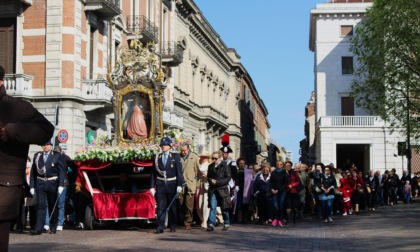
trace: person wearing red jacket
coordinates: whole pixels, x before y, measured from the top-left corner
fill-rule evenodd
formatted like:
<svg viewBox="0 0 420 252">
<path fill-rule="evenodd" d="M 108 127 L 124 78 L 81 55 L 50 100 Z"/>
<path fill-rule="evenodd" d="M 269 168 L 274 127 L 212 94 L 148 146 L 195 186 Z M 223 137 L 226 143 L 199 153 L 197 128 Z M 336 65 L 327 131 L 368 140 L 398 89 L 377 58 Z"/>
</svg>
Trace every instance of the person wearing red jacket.
<svg viewBox="0 0 420 252">
<path fill-rule="evenodd" d="M 352 191 L 351 187 L 349 183 L 350 177 L 350 172 L 348 171 L 343 171 L 342 173 L 342 177 L 340 180 L 341 185 L 339 189 L 340 192 L 342 192 L 342 198 L 343 212 L 343 216 L 345 216 L 348 214 L 352 214 L 351 203 L 351 197 Z"/>
<path fill-rule="evenodd" d="M 287 224 L 292 208 L 293 209 L 296 216 L 297 212 L 297 208 L 299 203 L 299 197 L 298 193 L 302 188 L 303 190 L 299 175 L 296 171 L 292 170 L 293 165 L 291 161 L 286 161 L 285 164 L 286 171 L 289 177 L 289 182 L 287 186 L 286 187 L 286 193 L 285 204 L 287 216 L 286 222 L 285 223 Z"/>
</svg>

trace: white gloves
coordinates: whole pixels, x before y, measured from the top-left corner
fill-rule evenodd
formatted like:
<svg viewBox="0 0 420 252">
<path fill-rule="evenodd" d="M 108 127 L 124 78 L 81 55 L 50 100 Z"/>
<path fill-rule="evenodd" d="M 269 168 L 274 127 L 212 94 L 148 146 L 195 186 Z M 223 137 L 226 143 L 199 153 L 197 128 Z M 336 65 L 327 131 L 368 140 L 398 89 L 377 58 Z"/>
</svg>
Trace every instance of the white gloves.
<svg viewBox="0 0 420 252">
<path fill-rule="evenodd" d="M 150 191 L 151 195 L 154 196 L 156 192 L 155 188 L 151 188 Z"/>
<path fill-rule="evenodd" d="M 177 193 L 180 193 L 182 191 L 182 187 L 181 186 L 177 186 Z"/>
<path fill-rule="evenodd" d="M 236 186 L 235 188 L 235 192 L 238 192 L 240 190 L 239 186 Z"/>
<path fill-rule="evenodd" d="M 35 193 L 35 189 L 34 188 L 30 188 L 30 194 L 33 196 Z"/>
<path fill-rule="evenodd" d="M 58 189 L 58 194 L 61 195 L 62 191 L 63 193 L 64 187 L 60 186 L 59 186 Z"/>
</svg>

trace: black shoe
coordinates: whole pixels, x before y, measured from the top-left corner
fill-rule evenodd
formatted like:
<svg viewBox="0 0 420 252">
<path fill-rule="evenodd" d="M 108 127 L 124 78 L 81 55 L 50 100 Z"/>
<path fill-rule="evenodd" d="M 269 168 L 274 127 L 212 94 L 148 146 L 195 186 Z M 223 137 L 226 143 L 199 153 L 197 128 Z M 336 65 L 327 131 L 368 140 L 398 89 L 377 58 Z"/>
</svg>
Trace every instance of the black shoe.
<svg viewBox="0 0 420 252">
<path fill-rule="evenodd" d="M 50 230 L 49 234 L 56 234 L 56 230 Z"/>
<path fill-rule="evenodd" d="M 175 228 L 171 228 L 170 231 L 170 232 L 174 232 L 172 233 L 176 232 L 176 229 Z"/>
<path fill-rule="evenodd" d="M 164 232 L 162 229 L 157 229 L 153 232 L 156 234 L 160 234 Z"/>
<path fill-rule="evenodd" d="M 229 225 L 224 225 L 222 229 L 223 231 L 227 231 L 229 229 Z"/>
<path fill-rule="evenodd" d="M 214 227 L 212 226 L 208 226 L 206 230 L 210 232 L 213 231 L 214 231 Z"/>
<path fill-rule="evenodd" d="M 32 235 L 41 235 L 42 233 L 42 231 L 38 230 L 31 230 L 30 233 Z"/>
</svg>

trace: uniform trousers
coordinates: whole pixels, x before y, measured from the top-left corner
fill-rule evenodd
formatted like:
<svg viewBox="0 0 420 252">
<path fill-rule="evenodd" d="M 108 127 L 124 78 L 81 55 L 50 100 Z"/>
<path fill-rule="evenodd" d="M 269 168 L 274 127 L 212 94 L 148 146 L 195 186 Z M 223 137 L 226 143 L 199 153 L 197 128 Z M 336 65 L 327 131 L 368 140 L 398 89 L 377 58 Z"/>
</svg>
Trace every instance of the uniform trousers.
<svg viewBox="0 0 420 252">
<path fill-rule="evenodd" d="M 176 193 L 161 193 L 157 192 L 155 196 L 157 204 L 157 215 L 158 229 L 160 230 L 164 230 L 165 228 L 166 215 L 165 212 L 172 200 L 176 195 Z M 171 206 L 168 212 L 168 225 L 171 229 L 175 229 L 177 224 L 177 205 L 175 201 Z"/>
<path fill-rule="evenodd" d="M 50 230 L 56 231 L 58 218 L 58 205 L 57 201 L 58 187 L 58 180 L 45 181 L 37 179 L 36 190 L 37 197 L 38 201 L 37 213 L 37 217 L 35 229 L 37 231 L 42 231 L 46 221 L 46 213 L 47 205 L 50 215 Z"/>
</svg>

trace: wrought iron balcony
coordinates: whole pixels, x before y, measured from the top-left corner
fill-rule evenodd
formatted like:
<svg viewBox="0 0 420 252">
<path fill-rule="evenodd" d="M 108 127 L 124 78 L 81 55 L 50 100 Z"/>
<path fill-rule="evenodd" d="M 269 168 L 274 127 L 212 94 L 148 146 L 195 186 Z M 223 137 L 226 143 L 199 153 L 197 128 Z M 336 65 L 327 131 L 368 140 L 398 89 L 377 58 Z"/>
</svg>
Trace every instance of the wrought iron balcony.
<svg viewBox="0 0 420 252">
<path fill-rule="evenodd" d="M 151 41 L 155 41 L 153 42 L 158 43 L 159 30 L 157 26 L 151 21 L 149 19 L 142 15 L 138 16 L 139 15 L 130 15 L 126 17 L 127 29 L 131 34 L 129 35 L 135 35 L 140 37 L 139 40 L 144 43 L 150 42 Z"/>
<path fill-rule="evenodd" d="M 107 19 L 112 18 L 116 16 L 121 14 L 122 12 L 120 8 L 120 0 L 86 0 L 85 9 L 87 11 L 92 11 L 97 13 L 98 15 L 103 17 Z"/>
<path fill-rule="evenodd" d="M 179 65 L 179 64 L 183 62 L 183 48 L 180 42 L 170 41 L 166 41 L 168 42 L 162 42 L 162 62 L 167 63 L 173 66 Z"/>
</svg>

